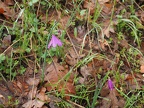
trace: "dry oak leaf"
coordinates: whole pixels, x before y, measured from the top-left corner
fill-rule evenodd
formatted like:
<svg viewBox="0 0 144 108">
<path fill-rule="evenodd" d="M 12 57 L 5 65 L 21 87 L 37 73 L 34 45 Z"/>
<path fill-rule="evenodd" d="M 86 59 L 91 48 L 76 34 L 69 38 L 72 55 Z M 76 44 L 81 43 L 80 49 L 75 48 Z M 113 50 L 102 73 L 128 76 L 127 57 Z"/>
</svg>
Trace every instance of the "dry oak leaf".
<svg viewBox="0 0 144 108">
<path fill-rule="evenodd" d="M 64 69 L 64 67 L 57 63 L 53 63 L 47 68 L 46 73 L 44 80 L 48 82 L 45 84 L 45 88 L 46 87 L 48 91 L 54 90 L 57 89 L 60 93 L 63 89 L 64 91 L 64 93 L 69 94 L 75 94 L 75 88 L 73 84 L 73 75 L 70 75 L 68 79 L 66 80 L 68 81 L 64 81 L 67 79 L 64 78 L 66 75 L 68 71 L 67 69 Z M 68 99 L 71 97 L 67 97 L 67 96 L 64 98 Z"/>
<path fill-rule="evenodd" d="M 27 83 L 24 81 L 27 79 L 17 76 L 16 80 L 13 81 L 8 83 L 8 87 L 10 90 L 14 95 L 15 96 L 26 96 L 27 95 L 29 91 L 29 87 Z"/>
<path fill-rule="evenodd" d="M 62 78 L 66 73 L 64 73 L 64 67 L 60 65 L 57 63 L 52 63 L 46 70 L 46 74 L 44 80 L 47 81 L 56 82 Z"/>
<path fill-rule="evenodd" d="M 7 18 L 5 19 L 9 19 L 9 17 L 13 18 L 15 14 L 14 10 L 9 8 L 8 5 L 7 5 L 1 1 L 0 2 L 0 11 L 1 9 L 0 14 L 2 14 Z M 4 12 L 3 13 L 3 11 L 4 11 Z"/>
<path fill-rule="evenodd" d="M 43 106 L 45 102 L 50 102 L 50 98 L 48 98 L 48 96 L 44 93 L 46 92 L 46 88 L 43 87 L 43 88 L 40 89 L 42 90 L 38 91 L 36 86 L 34 89 L 30 91 L 28 96 L 30 100 L 21 106 L 23 106 L 25 108 L 42 108 L 42 106 Z"/>
</svg>

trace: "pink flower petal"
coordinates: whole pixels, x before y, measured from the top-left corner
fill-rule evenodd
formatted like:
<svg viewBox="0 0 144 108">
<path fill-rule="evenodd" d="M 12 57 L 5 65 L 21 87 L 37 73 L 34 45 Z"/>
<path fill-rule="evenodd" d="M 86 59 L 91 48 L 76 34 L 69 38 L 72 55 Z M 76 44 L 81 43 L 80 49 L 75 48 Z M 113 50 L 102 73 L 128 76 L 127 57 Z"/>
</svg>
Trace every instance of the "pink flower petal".
<svg viewBox="0 0 144 108">
<path fill-rule="evenodd" d="M 112 89 L 113 91 L 114 87 L 113 83 L 111 79 L 108 79 L 108 86 L 111 91 Z"/>
<path fill-rule="evenodd" d="M 49 49 L 52 45 L 52 47 L 56 47 L 58 44 L 58 46 L 62 46 L 62 43 L 60 39 L 59 39 L 54 35 L 53 34 L 50 42 L 48 45 L 48 47 Z"/>
<path fill-rule="evenodd" d="M 49 49 L 52 45 L 52 39 L 48 45 L 48 47 Z"/>
</svg>

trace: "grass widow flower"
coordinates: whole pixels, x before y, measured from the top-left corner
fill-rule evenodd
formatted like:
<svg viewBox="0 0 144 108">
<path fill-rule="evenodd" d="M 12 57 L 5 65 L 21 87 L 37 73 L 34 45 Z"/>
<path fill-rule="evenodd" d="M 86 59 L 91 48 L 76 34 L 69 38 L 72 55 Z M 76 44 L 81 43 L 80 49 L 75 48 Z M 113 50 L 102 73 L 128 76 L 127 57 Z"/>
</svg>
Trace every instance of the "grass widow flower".
<svg viewBox="0 0 144 108">
<path fill-rule="evenodd" d="M 114 89 L 114 85 L 111 79 L 109 77 L 108 82 L 108 86 L 110 90 L 113 90 Z"/>
<path fill-rule="evenodd" d="M 52 47 L 56 47 L 58 44 L 58 46 L 62 46 L 62 43 L 60 39 L 59 39 L 54 35 L 52 35 L 52 37 L 48 45 L 48 50 L 52 45 Z"/>
</svg>

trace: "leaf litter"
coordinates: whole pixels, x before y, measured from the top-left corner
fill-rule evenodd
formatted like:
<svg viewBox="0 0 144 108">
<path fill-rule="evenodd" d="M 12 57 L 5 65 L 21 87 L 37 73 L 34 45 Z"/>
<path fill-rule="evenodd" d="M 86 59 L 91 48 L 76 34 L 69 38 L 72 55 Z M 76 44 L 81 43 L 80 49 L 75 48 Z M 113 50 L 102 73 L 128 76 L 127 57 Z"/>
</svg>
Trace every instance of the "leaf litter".
<svg viewBox="0 0 144 108">
<path fill-rule="evenodd" d="M 110 83 L 109 85 L 106 81 L 102 87 L 98 97 L 96 107 L 105 108 L 123 108 L 126 104 L 126 96 L 132 96 L 138 93 L 137 91 L 143 91 L 144 77 L 144 59 L 142 54 L 137 52 L 144 52 L 143 47 L 143 38 L 144 34 L 143 30 L 144 14 L 142 8 L 138 9 L 135 13 L 139 19 L 136 23 L 136 25 L 141 32 L 141 48 L 137 48 L 135 43 L 132 37 L 129 36 L 133 34 L 125 30 L 126 24 L 123 28 L 121 35 L 119 32 L 119 20 L 118 15 L 122 14 L 124 18 L 130 18 L 130 14 L 128 6 L 129 2 L 122 3 L 122 2 L 118 0 L 114 1 L 119 5 L 114 6 L 114 2 L 107 0 L 100 0 L 96 1 L 92 0 L 84 0 L 80 7 L 83 13 L 78 12 L 72 14 L 76 16 L 74 20 L 75 25 L 68 25 L 71 16 L 70 11 L 65 11 L 64 13 L 62 9 L 59 10 L 51 8 L 50 10 L 46 11 L 41 7 L 37 14 L 40 16 L 39 21 L 43 22 L 49 25 L 56 21 L 59 23 L 58 28 L 67 32 L 65 36 L 66 37 L 64 45 L 65 49 L 65 57 L 63 58 L 63 62 L 59 62 L 59 58 L 55 56 L 51 63 L 46 63 L 44 71 L 44 80 L 43 84 L 41 80 L 42 70 L 42 64 L 35 62 L 37 54 L 34 50 L 29 53 L 24 50 L 22 51 L 24 56 L 27 57 L 25 61 L 21 63 L 26 69 L 24 75 L 17 75 L 11 82 L 6 79 L 0 80 L 0 103 L 6 107 L 10 107 L 39 108 L 58 108 L 57 103 L 61 103 L 64 99 L 75 108 L 82 108 L 90 106 L 83 97 L 81 96 L 79 100 L 73 100 L 78 94 L 81 89 L 77 89 L 78 86 L 84 85 L 87 87 L 89 87 L 87 92 L 95 91 L 102 78 L 110 72 L 109 77 L 111 78 L 112 84 L 109 88 Z M 0 62 L 4 65 L 6 65 L 6 58 L 11 57 L 11 53 L 14 52 L 15 58 L 11 58 L 17 60 L 20 55 L 19 49 L 15 46 L 18 42 L 14 43 L 12 35 L 3 31 L 2 37 L 3 37 L 0 41 Z M 17 20 L 15 16 L 17 12 L 13 7 L 16 1 L 10 0 L 0 1 L 0 22 L 5 20 L 9 22 Z M 69 9 L 74 6 L 72 2 L 68 0 L 65 4 L 60 0 L 59 3 L 65 8 Z M 81 62 L 88 55 L 92 55 L 97 54 L 99 55 L 86 62 Z M 100 25 L 101 29 L 94 29 L 98 32 L 91 32 L 89 31 L 95 27 L 90 23 L 96 23 Z M 94 22 L 93 20 L 97 8 L 100 12 L 100 16 Z M 94 95 L 94 92 L 87 94 L 90 104 L 92 103 L 92 99 Z M 41 34 L 44 35 L 50 33 L 45 30 L 46 26 Z M 143 106 L 141 102 L 137 102 L 133 105 L 138 105 L 142 108 Z M 20 69 L 19 64 L 12 70 Z M 5 77 L 6 73 L 3 71 L 0 73 Z M 38 5 L 37 3 L 33 4 L 37 7 Z M 36 41 L 31 45 L 38 43 Z M 137 4 L 141 5 L 141 1 Z M 39 27 L 37 31 L 41 31 Z M 18 104 L 12 104 L 17 102 L 18 100 Z M 59 96 L 56 94 L 62 94 Z M 133 60 L 135 59 L 139 62 Z M 19 6 L 17 10 L 19 10 Z M 76 82 L 76 78 L 78 79 Z M 72 24 L 73 22 L 69 23 Z"/>
</svg>

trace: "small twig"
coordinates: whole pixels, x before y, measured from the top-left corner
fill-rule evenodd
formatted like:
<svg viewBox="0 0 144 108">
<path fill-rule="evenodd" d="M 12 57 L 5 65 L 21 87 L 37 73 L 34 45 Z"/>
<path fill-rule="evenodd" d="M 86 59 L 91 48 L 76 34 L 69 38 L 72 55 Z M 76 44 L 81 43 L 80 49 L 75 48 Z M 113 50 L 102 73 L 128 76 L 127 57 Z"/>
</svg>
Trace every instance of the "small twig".
<svg viewBox="0 0 144 108">
<path fill-rule="evenodd" d="M 86 108 L 76 103 L 69 100 L 68 101 L 68 102 L 78 107 L 79 108 Z"/>
<path fill-rule="evenodd" d="M 37 16 L 38 18 L 38 14 L 40 9 L 40 4 L 41 0 L 39 0 L 39 2 L 37 12 Z"/>
<path fill-rule="evenodd" d="M 31 55 L 23 56 L 24 59 L 25 58 L 30 57 L 35 55 L 33 54 L 29 54 Z M 15 57 L 15 58 L 12 59 L 15 60 L 21 58 L 23 57 Z"/>
</svg>

